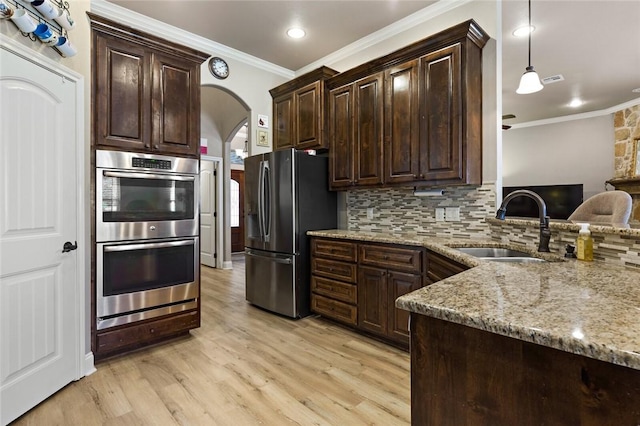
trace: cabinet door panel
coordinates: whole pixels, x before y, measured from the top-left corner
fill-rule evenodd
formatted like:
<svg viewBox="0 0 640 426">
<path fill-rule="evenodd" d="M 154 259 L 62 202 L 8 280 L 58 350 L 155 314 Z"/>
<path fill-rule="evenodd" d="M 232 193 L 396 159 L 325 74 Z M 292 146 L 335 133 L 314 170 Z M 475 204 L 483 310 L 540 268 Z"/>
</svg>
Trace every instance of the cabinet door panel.
<svg viewBox="0 0 640 426">
<path fill-rule="evenodd" d="M 295 92 L 295 97 L 296 121 L 294 133 L 296 136 L 295 144 L 297 149 L 310 149 L 322 145 L 320 130 L 321 132 L 322 111 L 320 110 L 321 82 L 315 82 Z"/>
<path fill-rule="evenodd" d="M 355 155 L 355 175 L 354 184 L 359 185 L 374 185 L 383 183 L 383 168 L 382 164 L 383 136 L 383 75 L 380 73 L 356 82 L 354 92 L 354 133 Z"/>
<path fill-rule="evenodd" d="M 97 146 L 117 147 L 135 150 L 141 150 L 150 147 L 150 126 L 149 113 L 150 87 L 146 82 L 150 73 L 150 59 L 142 47 L 129 44 L 113 38 L 102 36 L 96 36 L 96 50 L 94 67 L 96 76 L 95 93 L 95 114 L 99 119 L 95 119 L 95 142 Z"/>
<path fill-rule="evenodd" d="M 274 150 L 287 149 L 293 147 L 293 122 L 292 118 L 293 104 L 293 96 L 290 94 L 273 100 L 273 112 L 275 120 L 274 127 Z"/>
<path fill-rule="evenodd" d="M 397 272 L 389 272 L 388 277 L 389 301 L 388 299 L 389 313 L 389 328 L 388 333 L 391 338 L 397 341 L 408 343 L 409 335 L 409 330 L 408 326 L 409 320 L 409 312 L 395 307 L 395 300 L 399 297 L 410 292 L 420 289 L 422 286 L 422 276 L 420 275 Z"/>
<path fill-rule="evenodd" d="M 420 96 L 421 112 L 420 145 L 420 171 L 424 176 L 424 180 L 464 180 L 464 166 L 462 162 L 462 141 L 461 67 L 460 61 L 461 53 L 461 47 L 459 43 L 425 56 L 421 60 L 421 92 Z"/>
<path fill-rule="evenodd" d="M 385 145 L 384 149 L 385 165 L 385 183 L 411 182 L 420 178 L 419 171 L 419 144 L 418 61 L 415 60 L 390 69 L 385 72 Z"/>
<path fill-rule="evenodd" d="M 195 83 L 199 81 L 199 68 L 192 63 L 168 56 L 158 54 L 154 55 L 153 72 L 152 120 L 153 124 L 153 149 L 165 153 L 197 156 L 200 142 L 200 108 L 200 87 Z"/>
<path fill-rule="evenodd" d="M 387 332 L 387 272 L 383 269 L 367 267 L 360 267 L 358 274 L 357 294 L 358 298 L 358 326 L 362 329 L 384 336 Z"/>
<path fill-rule="evenodd" d="M 470 268 L 446 257 L 431 251 L 427 251 L 426 259 L 427 267 L 427 276 L 431 282 L 436 282 L 454 275 L 455 275 Z"/>
<path fill-rule="evenodd" d="M 354 173 L 353 170 L 354 165 L 353 160 L 354 156 L 353 141 L 352 112 L 353 93 L 352 86 L 350 85 L 345 87 L 339 88 L 331 91 L 329 105 L 329 136 L 330 150 L 329 154 L 330 160 L 330 185 L 331 189 L 348 187 L 352 185 Z"/>
</svg>

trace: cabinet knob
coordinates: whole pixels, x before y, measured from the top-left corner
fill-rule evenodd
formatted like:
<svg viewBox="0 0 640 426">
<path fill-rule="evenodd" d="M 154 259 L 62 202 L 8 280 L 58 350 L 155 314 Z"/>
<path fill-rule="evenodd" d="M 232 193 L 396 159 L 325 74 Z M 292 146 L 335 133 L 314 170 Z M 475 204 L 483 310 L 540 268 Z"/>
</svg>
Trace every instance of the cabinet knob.
<svg viewBox="0 0 640 426">
<path fill-rule="evenodd" d="M 421 173 L 419 176 L 420 178 L 424 178 L 424 174 Z"/>
<path fill-rule="evenodd" d="M 157 144 L 155 144 L 154 147 L 155 149 L 159 149 L 159 145 Z"/>
<path fill-rule="evenodd" d="M 413 174 L 413 178 L 415 179 L 419 177 L 418 176 L 417 174 Z"/>
<path fill-rule="evenodd" d="M 150 148 L 150 144 L 148 143 L 146 143 L 144 144 L 145 148 Z"/>
</svg>

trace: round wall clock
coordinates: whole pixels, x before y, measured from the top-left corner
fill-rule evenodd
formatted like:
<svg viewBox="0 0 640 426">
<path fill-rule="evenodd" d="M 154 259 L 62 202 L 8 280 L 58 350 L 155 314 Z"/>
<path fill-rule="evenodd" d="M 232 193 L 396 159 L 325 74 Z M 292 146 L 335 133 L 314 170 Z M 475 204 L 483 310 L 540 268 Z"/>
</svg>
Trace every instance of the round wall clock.
<svg viewBox="0 0 640 426">
<path fill-rule="evenodd" d="M 212 57 L 209 61 L 209 70 L 213 76 L 219 79 L 226 79 L 229 75 L 229 67 L 226 61 L 219 57 Z"/>
</svg>

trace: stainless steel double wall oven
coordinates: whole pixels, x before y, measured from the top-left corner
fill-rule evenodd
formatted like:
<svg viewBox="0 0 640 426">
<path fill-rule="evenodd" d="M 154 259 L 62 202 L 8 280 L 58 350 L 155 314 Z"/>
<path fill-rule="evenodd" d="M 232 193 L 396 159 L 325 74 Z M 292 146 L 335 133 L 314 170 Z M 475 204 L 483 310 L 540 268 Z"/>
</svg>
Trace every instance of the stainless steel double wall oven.
<svg viewBox="0 0 640 426">
<path fill-rule="evenodd" d="M 196 308 L 199 295 L 199 161 L 193 159 L 114 151 L 96 150 L 96 326 L 98 330 L 145 319 Z"/>
</svg>

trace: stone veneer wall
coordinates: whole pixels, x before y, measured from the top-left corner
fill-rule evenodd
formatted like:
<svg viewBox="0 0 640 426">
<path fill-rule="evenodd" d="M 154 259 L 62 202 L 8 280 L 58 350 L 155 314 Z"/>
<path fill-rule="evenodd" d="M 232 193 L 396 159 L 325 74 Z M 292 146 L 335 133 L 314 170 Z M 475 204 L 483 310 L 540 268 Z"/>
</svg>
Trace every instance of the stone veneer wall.
<svg viewBox="0 0 640 426">
<path fill-rule="evenodd" d="M 615 136 L 614 159 L 614 178 L 631 178 L 636 176 L 635 153 L 640 135 L 640 104 L 614 113 L 614 130 Z M 630 220 L 634 222 L 640 221 L 640 197 L 636 195 L 632 194 L 633 201 L 631 218 Z"/>
<path fill-rule="evenodd" d="M 348 229 L 352 230 L 405 233 L 443 237 L 456 237 L 478 239 L 486 239 L 491 235 L 485 219 L 496 214 L 495 184 L 487 184 L 480 187 L 443 187 L 444 192 L 442 196 L 419 197 L 413 196 L 413 188 L 389 188 L 352 190 L 347 193 L 347 213 Z M 435 211 L 436 207 L 460 207 L 460 221 L 435 221 Z M 367 218 L 367 208 L 374 208 L 373 219 Z"/>
<path fill-rule="evenodd" d="M 640 138 L 640 104 L 617 112 L 614 115 L 615 146 L 614 153 L 615 158 L 614 167 L 614 177 L 618 178 L 631 177 L 635 175 L 634 153 L 636 146 L 634 141 Z"/>
<path fill-rule="evenodd" d="M 592 232 L 592 237 L 594 241 L 594 259 L 608 263 L 640 270 L 640 236 L 626 235 L 622 231 L 618 233 L 604 233 Z M 536 250 L 539 239 L 539 228 L 535 225 L 520 225 L 502 222 L 498 224 L 488 223 L 491 230 L 491 239 L 505 244 L 510 243 L 520 244 Z M 551 252 L 562 255 L 566 252 L 565 248 L 567 244 L 575 245 L 578 234 L 578 229 L 573 231 L 560 229 L 554 229 L 552 224 L 550 247 Z"/>
</svg>

